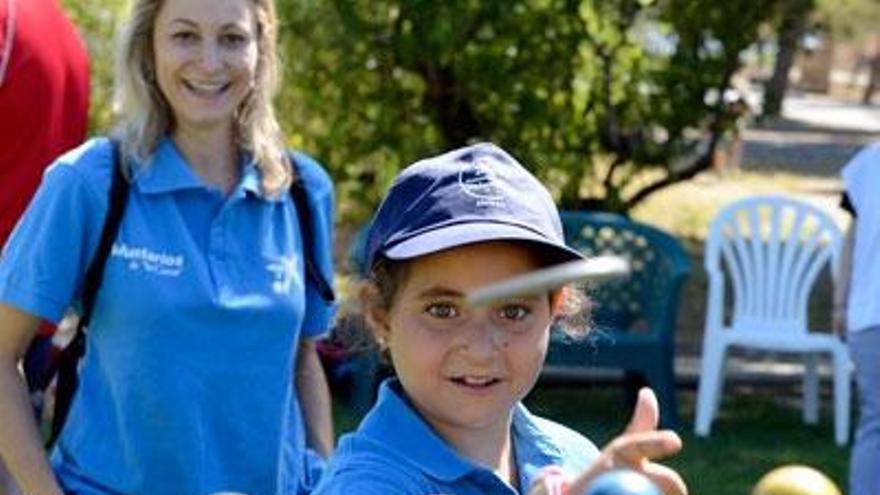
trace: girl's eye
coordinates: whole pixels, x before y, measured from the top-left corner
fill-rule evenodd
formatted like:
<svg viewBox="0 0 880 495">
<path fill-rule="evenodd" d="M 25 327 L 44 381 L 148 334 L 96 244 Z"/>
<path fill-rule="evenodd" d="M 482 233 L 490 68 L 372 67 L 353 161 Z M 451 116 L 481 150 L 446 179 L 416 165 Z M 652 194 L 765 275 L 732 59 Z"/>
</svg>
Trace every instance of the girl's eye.
<svg viewBox="0 0 880 495">
<path fill-rule="evenodd" d="M 425 311 L 430 315 L 436 318 L 447 319 L 456 317 L 459 313 L 457 307 L 450 303 L 442 302 L 429 304 Z"/>
<path fill-rule="evenodd" d="M 512 304 L 502 307 L 499 311 L 499 316 L 505 320 L 519 321 L 527 317 L 532 311 L 528 308 L 520 304 Z"/>
</svg>

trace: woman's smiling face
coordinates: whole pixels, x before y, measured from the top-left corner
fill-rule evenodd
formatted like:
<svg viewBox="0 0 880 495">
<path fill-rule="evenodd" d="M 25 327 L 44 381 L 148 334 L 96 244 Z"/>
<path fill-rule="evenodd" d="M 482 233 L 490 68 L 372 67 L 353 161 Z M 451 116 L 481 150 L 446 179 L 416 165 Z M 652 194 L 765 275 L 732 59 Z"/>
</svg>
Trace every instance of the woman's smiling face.
<svg viewBox="0 0 880 495">
<path fill-rule="evenodd" d="M 257 24 L 253 3 L 249 0 L 164 0 L 153 27 L 153 43 L 157 84 L 171 107 L 178 130 L 190 127 L 208 127 L 216 125 L 231 125 L 238 109 L 253 87 L 258 58 Z"/>
</svg>

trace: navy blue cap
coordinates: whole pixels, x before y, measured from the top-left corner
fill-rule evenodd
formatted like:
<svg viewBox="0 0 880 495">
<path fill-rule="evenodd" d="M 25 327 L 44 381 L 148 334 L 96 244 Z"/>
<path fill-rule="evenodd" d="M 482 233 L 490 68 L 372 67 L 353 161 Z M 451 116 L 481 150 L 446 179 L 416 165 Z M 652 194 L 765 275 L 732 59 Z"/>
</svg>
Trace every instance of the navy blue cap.
<svg viewBox="0 0 880 495">
<path fill-rule="evenodd" d="M 561 262 L 582 259 L 579 252 L 565 245 L 559 214 L 550 193 L 534 176 L 505 151 L 489 142 L 462 148 L 416 162 L 399 173 L 371 221 L 365 244 L 364 267 L 369 271 L 380 256 L 395 260 L 409 259 L 468 244 L 499 240 L 528 241 L 547 248 L 547 254 Z"/>
</svg>

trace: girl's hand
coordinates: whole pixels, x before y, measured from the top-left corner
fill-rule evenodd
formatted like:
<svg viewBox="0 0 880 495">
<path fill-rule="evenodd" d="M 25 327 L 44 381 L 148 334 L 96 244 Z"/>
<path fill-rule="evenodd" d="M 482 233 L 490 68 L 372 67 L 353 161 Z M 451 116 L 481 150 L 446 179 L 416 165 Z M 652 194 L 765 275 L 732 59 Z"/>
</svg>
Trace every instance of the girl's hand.
<svg viewBox="0 0 880 495">
<path fill-rule="evenodd" d="M 648 388 L 644 388 L 640 391 L 633 416 L 624 433 L 613 440 L 602 449 L 599 457 L 589 468 L 573 479 L 562 473 L 560 469 L 549 468 L 536 482 L 528 495 L 581 495 L 586 493 L 592 483 L 600 474 L 617 469 L 629 469 L 639 472 L 647 477 L 667 495 L 687 495 L 687 488 L 683 480 L 677 472 L 652 460 L 676 454 L 682 447 L 681 439 L 675 432 L 668 430 L 658 430 L 659 416 L 659 407 L 655 394 Z"/>
</svg>

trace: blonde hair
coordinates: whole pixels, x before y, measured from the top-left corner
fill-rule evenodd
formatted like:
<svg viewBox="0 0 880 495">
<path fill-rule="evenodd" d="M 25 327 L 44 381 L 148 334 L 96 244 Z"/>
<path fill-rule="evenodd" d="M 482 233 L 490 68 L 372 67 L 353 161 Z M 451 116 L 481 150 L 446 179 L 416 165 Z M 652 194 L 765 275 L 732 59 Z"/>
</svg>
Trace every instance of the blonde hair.
<svg viewBox="0 0 880 495">
<path fill-rule="evenodd" d="M 155 74 L 153 27 L 164 0 L 135 0 L 130 19 L 121 34 L 116 53 L 116 98 L 115 107 L 118 117 L 117 135 L 125 152 L 139 163 L 145 164 L 163 136 L 174 129 L 175 124 L 172 110 L 157 84 Z M 293 179 L 292 172 L 280 128 L 270 102 L 279 85 L 276 49 L 278 23 L 273 0 L 248 0 L 252 3 L 257 24 L 258 58 L 253 89 L 246 97 L 237 112 L 235 138 L 240 149 L 251 154 L 262 174 L 262 189 L 269 195 L 275 195 L 287 188 Z"/>
</svg>

